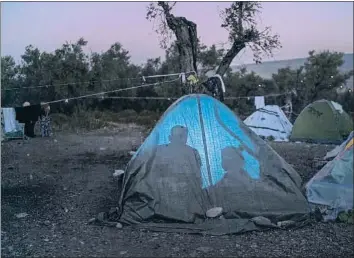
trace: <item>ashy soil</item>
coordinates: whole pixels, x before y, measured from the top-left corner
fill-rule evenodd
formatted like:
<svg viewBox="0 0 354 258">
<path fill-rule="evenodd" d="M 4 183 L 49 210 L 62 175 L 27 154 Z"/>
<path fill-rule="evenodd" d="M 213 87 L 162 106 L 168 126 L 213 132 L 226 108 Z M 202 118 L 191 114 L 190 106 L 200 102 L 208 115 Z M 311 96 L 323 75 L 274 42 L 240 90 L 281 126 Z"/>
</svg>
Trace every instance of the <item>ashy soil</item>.
<svg viewBox="0 0 354 258">
<path fill-rule="evenodd" d="M 130 158 L 128 152 L 141 144 L 145 132 L 144 128 L 133 125 L 122 125 L 114 129 L 99 130 L 87 133 L 57 133 L 54 137 L 46 139 L 38 138 L 23 141 L 15 140 L 2 143 L 1 150 L 1 177 L 1 249 L 3 257 L 18 256 L 40 256 L 53 257 L 57 256 L 84 257 L 123 257 L 140 256 L 144 257 L 227 256 L 299 256 L 310 257 L 327 256 L 348 257 L 353 256 L 353 226 L 335 223 L 316 223 L 297 230 L 274 230 L 219 237 L 165 233 L 155 233 L 136 229 L 132 227 L 117 228 L 96 226 L 87 224 L 88 220 L 101 212 L 117 206 L 119 188 L 117 179 L 112 176 L 115 169 L 123 169 Z M 271 143 L 272 147 L 297 169 L 306 182 L 318 170 L 314 165 L 314 159 L 324 156 L 333 146 L 290 143 Z"/>
</svg>

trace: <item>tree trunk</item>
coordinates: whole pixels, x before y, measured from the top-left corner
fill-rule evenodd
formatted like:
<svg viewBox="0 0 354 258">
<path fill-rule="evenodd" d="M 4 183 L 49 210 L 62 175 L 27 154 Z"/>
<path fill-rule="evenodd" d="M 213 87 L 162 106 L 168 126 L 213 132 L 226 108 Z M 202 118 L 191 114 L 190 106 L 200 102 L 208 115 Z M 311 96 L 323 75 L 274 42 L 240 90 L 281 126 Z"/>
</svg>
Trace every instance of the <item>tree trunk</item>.
<svg viewBox="0 0 354 258">
<path fill-rule="evenodd" d="M 216 72 L 217 75 L 218 73 L 221 77 L 222 76 L 225 74 L 234 58 L 235 58 L 240 51 L 245 47 L 245 42 L 235 41 L 232 46 L 223 58 Z"/>
<path fill-rule="evenodd" d="M 197 37 L 196 24 L 187 20 L 183 17 L 176 17 L 175 20 L 178 25 L 176 27 L 174 31 L 177 39 L 176 45 L 177 45 L 179 51 L 180 67 L 181 72 L 188 72 L 195 71 L 197 74 L 197 67 L 196 63 L 197 59 Z"/>
<path fill-rule="evenodd" d="M 197 25 L 183 17 L 176 17 L 170 13 L 170 6 L 165 2 L 161 1 L 157 3 L 163 8 L 168 27 L 172 30 L 175 35 L 177 39 L 176 44 L 178 48 L 180 60 L 180 72 L 189 72 L 193 71 L 197 72 L 197 44 L 198 40 L 197 35 Z"/>
</svg>

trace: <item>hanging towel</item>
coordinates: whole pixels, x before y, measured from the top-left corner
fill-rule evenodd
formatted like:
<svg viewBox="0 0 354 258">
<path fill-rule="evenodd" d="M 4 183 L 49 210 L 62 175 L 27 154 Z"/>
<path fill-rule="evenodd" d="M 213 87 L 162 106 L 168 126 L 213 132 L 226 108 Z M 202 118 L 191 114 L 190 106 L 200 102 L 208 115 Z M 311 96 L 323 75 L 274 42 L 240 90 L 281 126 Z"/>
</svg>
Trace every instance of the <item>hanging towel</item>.
<svg viewBox="0 0 354 258">
<path fill-rule="evenodd" d="M 186 82 L 186 77 L 185 73 L 181 73 L 180 75 L 181 81 L 183 84 Z"/>
<path fill-rule="evenodd" d="M 255 105 L 257 110 L 264 107 L 265 105 L 265 103 L 264 96 L 256 96 L 255 99 Z"/>
<path fill-rule="evenodd" d="M 19 130 L 20 130 L 18 123 L 16 120 L 16 113 L 14 108 L 2 108 L 3 110 L 4 128 L 5 133 L 15 132 Z"/>
</svg>

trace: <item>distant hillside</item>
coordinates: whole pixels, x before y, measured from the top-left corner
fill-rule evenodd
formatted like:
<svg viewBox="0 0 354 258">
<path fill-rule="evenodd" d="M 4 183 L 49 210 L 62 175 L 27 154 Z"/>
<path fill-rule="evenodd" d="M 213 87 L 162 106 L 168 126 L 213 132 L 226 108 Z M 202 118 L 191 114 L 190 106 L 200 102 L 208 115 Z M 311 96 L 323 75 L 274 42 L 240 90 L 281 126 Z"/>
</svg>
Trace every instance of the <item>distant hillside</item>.
<svg viewBox="0 0 354 258">
<path fill-rule="evenodd" d="M 306 58 L 299 58 L 295 59 L 284 60 L 265 62 L 261 64 L 246 64 L 245 66 L 248 71 L 252 71 L 264 78 L 268 79 L 272 77 L 272 74 L 277 73 L 278 69 L 283 68 L 290 66 L 290 68 L 294 69 L 298 68 L 306 62 Z M 350 54 L 344 54 L 343 61 L 344 59 L 344 64 L 340 67 L 340 71 L 345 72 L 349 72 L 347 71 L 353 70 L 353 62 L 354 54 L 352 53 Z M 353 88 L 353 76 L 347 82 L 347 88 Z M 231 67 L 234 71 L 239 69 L 241 67 L 238 65 L 232 65 Z"/>
</svg>

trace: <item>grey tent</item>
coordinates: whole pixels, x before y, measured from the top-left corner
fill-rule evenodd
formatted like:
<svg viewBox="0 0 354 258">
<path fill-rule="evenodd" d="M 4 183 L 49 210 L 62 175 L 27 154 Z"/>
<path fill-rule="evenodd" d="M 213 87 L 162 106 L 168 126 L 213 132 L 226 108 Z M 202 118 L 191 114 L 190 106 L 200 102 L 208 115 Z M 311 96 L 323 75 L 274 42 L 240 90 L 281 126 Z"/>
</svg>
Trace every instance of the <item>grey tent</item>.
<svg viewBox="0 0 354 258">
<path fill-rule="evenodd" d="M 254 133 L 226 106 L 212 97 L 204 95 L 188 95 L 178 100 L 167 110 L 148 137 L 131 159 L 124 174 L 122 191 L 119 202 L 120 210 L 120 222 L 124 224 L 134 224 L 156 230 L 211 234 L 222 234 L 237 233 L 264 228 L 264 226 L 275 226 L 278 222 L 286 220 L 301 221 L 309 212 L 309 207 L 306 199 L 300 191 L 301 179 L 295 170 L 288 164 L 264 141 Z M 206 212 L 213 208 L 222 208 L 222 216 L 212 219 L 207 219 Z"/>
</svg>

